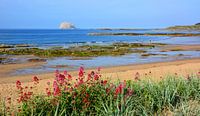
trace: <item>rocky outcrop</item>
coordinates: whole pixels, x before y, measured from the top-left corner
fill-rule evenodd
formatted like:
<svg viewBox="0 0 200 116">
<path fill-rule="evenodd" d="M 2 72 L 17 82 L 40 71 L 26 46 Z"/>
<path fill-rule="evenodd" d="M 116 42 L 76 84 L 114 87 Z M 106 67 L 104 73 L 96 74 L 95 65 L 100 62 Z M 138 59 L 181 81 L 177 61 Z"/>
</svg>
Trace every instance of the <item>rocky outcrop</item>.
<svg viewBox="0 0 200 116">
<path fill-rule="evenodd" d="M 75 29 L 75 26 L 72 24 L 68 22 L 62 22 L 59 27 L 61 29 Z"/>
</svg>

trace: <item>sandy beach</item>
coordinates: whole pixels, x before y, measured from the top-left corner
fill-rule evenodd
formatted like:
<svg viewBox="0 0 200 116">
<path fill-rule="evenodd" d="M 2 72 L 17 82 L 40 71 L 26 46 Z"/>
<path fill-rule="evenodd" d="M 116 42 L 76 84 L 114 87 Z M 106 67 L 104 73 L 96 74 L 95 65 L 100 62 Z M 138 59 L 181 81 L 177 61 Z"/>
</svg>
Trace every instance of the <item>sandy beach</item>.
<svg viewBox="0 0 200 116">
<path fill-rule="evenodd" d="M 102 72 L 101 70 L 102 78 L 108 78 L 112 80 L 110 81 L 122 80 L 120 81 L 127 80 L 133 80 L 137 71 L 140 75 L 141 79 L 149 79 L 153 80 L 158 81 L 168 76 L 172 75 L 176 75 L 186 77 L 189 75 L 195 74 L 195 75 L 199 73 L 200 71 L 200 61 L 199 57 L 194 59 L 178 60 L 177 61 L 165 62 L 149 63 L 145 64 L 129 65 L 124 66 L 108 67 L 102 67 Z M 42 89 L 47 88 L 47 82 L 52 82 L 54 78 L 54 73 L 45 73 L 43 74 L 27 75 L 23 75 L 8 77 L 1 77 L 0 82 L 0 89 L 1 97 L 5 97 L 11 95 L 12 97 L 16 97 L 16 91 L 15 84 L 16 80 L 18 80 L 22 81 L 24 86 L 25 85 L 34 86 L 32 81 L 32 77 L 37 75 L 39 79 L 41 79 L 39 84 L 37 86 L 34 91 L 38 92 L 36 93 L 42 93 L 46 91 Z M 72 74 L 74 78 L 77 76 L 77 71 L 71 71 L 70 74 Z M 86 73 L 97 69 L 86 69 Z M 11 66 L 8 67 L 12 68 Z"/>
<path fill-rule="evenodd" d="M 185 77 L 189 76 L 187 75 L 198 74 L 200 71 L 200 59 L 199 57 L 197 58 L 193 58 L 189 59 L 179 60 L 174 59 L 173 61 L 157 62 L 148 63 L 142 64 L 135 64 L 118 66 L 106 67 L 102 67 L 101 74 L 102 74 L 102 78 L 108 78 L 112 80 L 110 81 L 122 80 L 120 81 L 127 80 L 133 80 L 137 71 L 140 75 L 141 79 L 149 79 L 153 80 L 158 81 L 166 77 L 171 75 L 175 75 Z M 46 90 L 42 90 L 48 85 L 46 83 L 53 80 L 54 78 L 54 73 L 52 72 L 47 72 L 31 74 L 19 75 L 10 75 L 10 73 L 16 70 L 21 69 L 27 68 L 44 65 L 46 63 L 44 62 L 28 62 L 24 63 L 10 64 L 0 65 L 0 89 L 1 97 L 5 97 L 11 94 L 12 97 L 16 91 L 15 84 L 16 80 L 20 80 L 23 84 L 28 85 L 32 85 L 32 80 L 33 76 L 37 76 L 41 80 L 35 91 L 38 91 L 38 93 L 42 93 Z M 168 51 L 179 50 L 188 51 L 193 50 L 197 51 L 200 50 L 200 46 L 198 45 L 167 45 L 161 47 L 161 51 Z M 72 71 L 68 72 L 74 77 L 74 80 L 77 76 L 78 71 Z M 92 71 L 97 69 L 87 69 L 87 67 L 85 67 L 86 69 L 85 71 L 87 75 L 87 73 Z"/>
<path fill-rule="evenodd" d="M 160 62 L 152 63 L 140 64 L 126 65 L 122 66 L 106 67 L 102 67 L 102 71 L 101 72 L 103 76 L 103 77 L 110 78 L 114 80 L 118 79 L 119 78 L 121 80 L 125 79 L 126 80 L 132 79 L 134 77 L 134 73 L 139 72 L 141 75 L 141 77 L 150 75 L 155 79 L 157 79 L 164 75 L 168 75 L 177 73 L 179 75 L 184 76 L 188 74 L 197 73 L 199 70 L 200 72 L 200 59 L 198 58 L 194 58 L 192 59 L 178 60 L 174 61 Z M 41 63 L 29 63 L 25 64 L 16 64 L 4 65 L 0 66 L 0 67 L 2 70 L 0 71 L 1 75 L 0 84 L 11 83 L 16 82 L 14 81 L 19 80 L 23 82 L 30 82 L 33 76 L 37 76 L 41 79 L 43 80 L 47 79 L 51 79 L 54 77 L 54 73 L 48 73 L 28 74 L 24 75 L 10 76 L 6 75 L 6 72 L 14 70 L 16 68 L 24 68 L 34 66 L 41 65 Z M 73 76 L 77 76 L 77 71 L 70 71 L 69 73 L 73 75 Z M 86 73 L 91 71 L 97 69 L 86 69 Z"/>
</svg>

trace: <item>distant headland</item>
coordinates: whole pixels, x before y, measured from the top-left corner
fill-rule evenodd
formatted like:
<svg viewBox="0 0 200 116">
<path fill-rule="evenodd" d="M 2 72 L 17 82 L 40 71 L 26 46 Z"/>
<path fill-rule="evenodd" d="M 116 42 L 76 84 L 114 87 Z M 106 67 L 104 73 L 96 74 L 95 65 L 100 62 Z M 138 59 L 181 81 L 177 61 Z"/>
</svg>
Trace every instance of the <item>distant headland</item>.
<svg viewBox="0 0 200 116">
<path fill-rule="evenodd" d="M 167 29 L 172 30 L 200 30 L 200 23 L 197 23 L 193 25 L 189 25 L 181 26 L 183 25 L 179 26 L 172 26 L 167 28 Z"/>
</svg>

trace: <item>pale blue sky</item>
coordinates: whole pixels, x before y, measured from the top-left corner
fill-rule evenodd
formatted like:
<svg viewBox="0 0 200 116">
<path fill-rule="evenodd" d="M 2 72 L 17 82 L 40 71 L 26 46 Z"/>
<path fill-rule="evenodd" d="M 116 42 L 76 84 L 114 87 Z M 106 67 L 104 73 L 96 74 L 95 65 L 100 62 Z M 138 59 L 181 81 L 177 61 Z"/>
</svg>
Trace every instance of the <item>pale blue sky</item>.
<svg viewBox="0 0 200 116">
<path fill-rule="evenodd" d="M 173 25 L 187 25 L 196 23 L 200 21 L 200 0 L 0 0 L 0 28 L 27 28 L 29 29 L 34 28 L 42 29 L 40 28 L 49 29 L 54 29 L 58 28 L 60 22 L 65 21 L 73 23 L 76 27 L 81 28 L 99 28 L 103 27 L 122 28 L 156 28 L 165 27 Z"/>
</svg>

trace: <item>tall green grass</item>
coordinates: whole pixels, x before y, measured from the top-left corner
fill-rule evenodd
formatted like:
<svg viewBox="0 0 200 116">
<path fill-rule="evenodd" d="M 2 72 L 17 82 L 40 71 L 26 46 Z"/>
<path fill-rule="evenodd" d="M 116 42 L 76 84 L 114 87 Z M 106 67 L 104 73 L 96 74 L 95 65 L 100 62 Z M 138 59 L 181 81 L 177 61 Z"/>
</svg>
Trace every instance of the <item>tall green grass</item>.
<svg viewBox="0 0 200 116">
<path fill-rule="evenodd" d="M 154 115 L 168 115 L 166 114 L 175 115 L 188 116 L 192 115 L 195 116 L 200 115 L 200 78 L 193 76 L 191 78 L 185 79 L 181 77 L 169 77 L 158 82 L 154 82 L 149 80 L 141 81 L 127 81 L 120 94 L 116 94 L 116 89 L 123 82 L 117 82 L 113 84 L 110 82 L 105 83 L 107 84 L 102 84 L 100 80 L 95 81 L 90 84 L 83 84 L 78 87 L 72 91 L 68 91 L 62 90 L 59 96 L 55 96 L 39 95 L 35 95 L 27 101 L 22 102 L 20 109 L 22 111 L 12 111 L 16 114 L 19 115 L 50 116 L 55 116 L 88 115 L 111 116 L 124 116 L 141 115 L 145 116 Z M 1 115 L 5 115 L 5 108 L 1 105 Z M 128 96 L 128 90 L 133 90 Z M 108 93 L 108 88 L 111 88 Z M 85 102 L 85 98 L 88 98 Z M 9 112 L 6 113 L 9 114 Z"/>
</svg>

